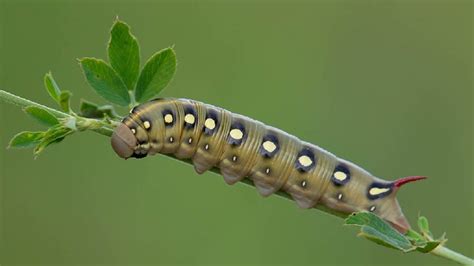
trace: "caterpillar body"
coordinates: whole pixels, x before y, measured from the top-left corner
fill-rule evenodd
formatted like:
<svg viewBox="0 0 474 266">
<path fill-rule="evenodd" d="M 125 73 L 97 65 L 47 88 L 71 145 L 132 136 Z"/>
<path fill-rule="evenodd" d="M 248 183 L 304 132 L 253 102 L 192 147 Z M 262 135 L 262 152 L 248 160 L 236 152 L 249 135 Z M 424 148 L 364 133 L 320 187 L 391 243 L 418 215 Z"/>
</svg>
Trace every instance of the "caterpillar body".
<svg viewBox="0 0 474 266">
<path fill-rule="evenodd" d="M 375 213 L 390 223 L 401 232 L 405 232 L 411 227 L 403 214 L 396 197 L 396 193 L 402 184 L 425 178 L 420 176 L 411 176 L 392 181 L 386 181 L 376 177 L 355 164 L 337 157 L 331 153 L 317 146 L 299 139 L 283 131 L 242 115 L 236 114 L 215 106 L 188 99 L 159 98 L 137 106 L 131 112 L 114 131 L 111 141 L 114 151 L 122 158 L 140 158 L 158 153 L 170 154 L 180 159 L 192 159 L 196 172 L 200 174 L 214 167 L 219 168 L 226 183 L 233 184 L 247 177 L 252 181 L 261 195 L 268 196 L 277 191 L 282 190 L 288 193 L 301 208 L 311 208 L 318 204 L 322 204 L 337 212 L 344 213 L 367 210 Z"/>
</svg>

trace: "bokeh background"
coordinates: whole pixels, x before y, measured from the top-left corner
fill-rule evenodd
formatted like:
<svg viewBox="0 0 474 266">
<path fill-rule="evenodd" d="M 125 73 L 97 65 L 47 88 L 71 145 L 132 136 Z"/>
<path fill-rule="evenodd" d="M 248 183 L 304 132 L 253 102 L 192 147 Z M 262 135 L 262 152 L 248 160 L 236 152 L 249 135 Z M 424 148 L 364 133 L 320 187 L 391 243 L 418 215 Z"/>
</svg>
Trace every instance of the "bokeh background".
<svg viewBox="0 0 474 266">
<path fill-rule="evenodd" d="M 105 57 L 110 27 L 116 15 L 130 24 L 141 45 L 142 62 L 157 50 L 174 44 L 179 62 L 177 76 L 161 96 L 187 97 L 217 105 L 276 126 L 359 164 L 379 176 L 389 179 L 410 175 L 427 175 L 429 180 L 406 186 L 398 195 L 401 203 L 412 224 L 419 213 L 428 216 L 435 234 L 447 233 L 450 247 L 472 257 L 474 253 L 473 206 L 473 43 L 473 1 L 401 1 L 259 1 L 203 1 L 154 2 L 120 1 L 2 1 L 0 5 L 0 46 L 1 88 L 53 107 L 43 87 L 42 77 L 50 69 L 61 87 L 73 91 L 73 106 L 77 109 L 80 97 L 104 103 L 86 84 L 76 59 L 85 56 Z M 9 139 L 18 131 L 42 129 L 17 107 L 1 104 L 1 110 L 1 264 L 8 265 L 17 263 L 122 264 L 262 264 L 313 265 L 346 264 L 377 265 L 386 264 L 448 265 L 448 261 L 420 254 L 402 254 L 356 237 L 356 229 L 342 226 L 342 220 L 315 210 L 300 210 L 293 202 L 274 196 L 264 199 L 252 188 L 242 184 L 229 186 L 216 174 L 196 175 L 191 167 L 163 156 L 124 161 L 114 154 L 106 137 L 90 132 L 76 134 L 49 149 L 34 161 L 31 150 L 5 150 Z"/>
</svg>

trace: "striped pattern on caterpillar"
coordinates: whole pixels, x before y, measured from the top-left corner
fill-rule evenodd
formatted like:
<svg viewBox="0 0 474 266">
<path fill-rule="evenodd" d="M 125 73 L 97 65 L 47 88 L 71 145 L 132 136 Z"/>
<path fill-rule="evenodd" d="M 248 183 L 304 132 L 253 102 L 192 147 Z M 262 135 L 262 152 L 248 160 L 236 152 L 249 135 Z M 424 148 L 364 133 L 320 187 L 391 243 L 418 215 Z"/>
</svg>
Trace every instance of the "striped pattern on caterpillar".
<svg viewBox="0 0 474 266">
<path fill-rule="evenodd" d="M 214 167 L 219 168 L 227 184 L 233 184 L 247 177 L 252 181 L 261 195 L 267 196 L 279 190 L 287 192 L 301 208 L 311 208 L 318 204 L 322 204 L 338 212 L 343 213 L 366 210 L 375 213 L 390 223 L 401 232 L 405 232 L 411 227 L 403 214 L 396 198 L 396 193 L 402 184 L 425 178 L 420 176 L 405 177 L 394 181 L 385 181 L 374 176 L 357 165 L 342 159 L 315 145 L 303 141 L 287 133 L 247 117 L 207 104 L 187 99 L 159 98 L 140 105 L 132 109 L 130 113 L 114 131 L 111 141 L 113 149 L 122 158 L 140 158 L 158 153 L 171 154 L 180 159 L 192 159 L 196 172 L 200 174 Z"/>
</svg>

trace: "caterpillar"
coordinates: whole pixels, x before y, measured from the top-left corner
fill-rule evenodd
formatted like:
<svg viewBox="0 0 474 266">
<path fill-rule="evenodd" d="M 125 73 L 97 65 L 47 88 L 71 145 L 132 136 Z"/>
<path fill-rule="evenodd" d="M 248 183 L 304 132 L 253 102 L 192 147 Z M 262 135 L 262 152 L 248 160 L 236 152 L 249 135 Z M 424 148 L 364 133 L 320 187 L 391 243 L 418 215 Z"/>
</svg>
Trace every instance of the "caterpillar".
<svg viewBox="0 0 474 266">
<path fill-rule="evenodd" d="M 201 174 L 215 166 L 219 169 L 226 183 L 233 184 L 247 177 L 252 181 L 260 194 L 265 197 L 280 190 L 289 194 L 300 208 L 310 208 L 320 203 L 339 213 L 347 214 L 357 211 L 366 211 L 373 212 L 394 226 L 398 231 L 405 233 L 410 227 L 396 198 L 397 191 L 403 184 L 426 178 L 422 176 L 410 176 L 391 181 L 380 179 L 353 163 L 337 157 L 331 153 L 313 144 L 301 140 L 283 131 L 242 115 L 236 114 L 215 106 L 188 99 L 158 98 L 134 107 L 116 128 L 111 139 L 111 144 L 117 155 L 123 158 L 141 158 L 158 153 L 170 154 L 179 159 L 191 159 L 197 173 Z"/>
</svg>

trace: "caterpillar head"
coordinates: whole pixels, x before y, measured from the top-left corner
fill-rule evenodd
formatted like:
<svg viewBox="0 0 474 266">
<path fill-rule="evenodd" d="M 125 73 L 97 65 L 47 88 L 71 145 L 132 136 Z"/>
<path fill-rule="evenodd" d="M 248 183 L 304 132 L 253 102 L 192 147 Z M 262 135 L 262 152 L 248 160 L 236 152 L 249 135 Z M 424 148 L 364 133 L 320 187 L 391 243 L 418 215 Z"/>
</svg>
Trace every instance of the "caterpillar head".
<svg viewBox="0 0 474 266">
<path fill-rule="evenodd" d="M 130 157 L 134 154 L 135 149 L 137 145 L 137 140 L 134 134 L 130 128 L 125 125 L 126 124 L 121 123 L 114 131 L 112 136 L 111 143 L 114 150 L 120 157 L 126 159 Z"/>
</svg>

